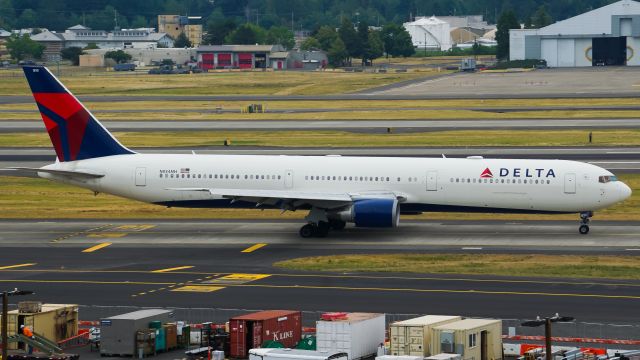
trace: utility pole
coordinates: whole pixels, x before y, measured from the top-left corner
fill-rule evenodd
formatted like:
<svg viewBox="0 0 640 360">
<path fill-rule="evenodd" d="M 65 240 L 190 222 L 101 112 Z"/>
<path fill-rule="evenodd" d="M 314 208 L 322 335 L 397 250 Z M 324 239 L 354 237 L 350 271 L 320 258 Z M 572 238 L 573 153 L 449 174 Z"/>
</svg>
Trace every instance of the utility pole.
<svg viewBox="0 0 640 360">
<path fill-rule="evenodd" d="M 551 324 L 557 322 L 570 322 L 574 320 L 574 317 L 564 316 L 560 316 L 557 312 L 554 316 L 550 317 L 543 318 L 537 317 L 536 320 L 526 321 L 520 324 L 523 326 L 532 327 L 537 327 L 543 325 L 545 326 L 545 360 L 552 360 L 551 332 Z"/>
<path fill-rule="evenodd" d="M 2 298 L 3 302 L 2 307 L 2 325 L 1 323 L 2 331 L 1 337 L 2 341 L 2 359 L 5 360 L 8 358 L 8 337 L 7 333 L 8 321 L 8 294 L 6 291 L 2 293 Z"/>
<path fill-rule="evenodd" d="M 551 336 L 551 318 L 546 318 L 545 321 L 545 347 L 546 351 L 545 356 L 545 360 L 550 360 L 552 355 Z"/>
</svg>

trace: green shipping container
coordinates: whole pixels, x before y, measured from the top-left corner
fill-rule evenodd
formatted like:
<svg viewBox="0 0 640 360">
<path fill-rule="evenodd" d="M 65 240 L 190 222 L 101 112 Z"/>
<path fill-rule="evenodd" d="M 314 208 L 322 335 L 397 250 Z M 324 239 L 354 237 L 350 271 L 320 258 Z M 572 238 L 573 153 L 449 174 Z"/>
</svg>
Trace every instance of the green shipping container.
<svg viewBox="0 0 640 360">
<path fill-rule="evenodd" d="M 162 352 L 166 351 L 166 333 L 164 329 L 160 328 L 161 329 L 156 329 L 156 341 L 155 346 L 156 352 Z"/>
<path fill-rule="evenodd" d="M 158 329 L 162 328 L 162 322 L 160 321 L 151 321 L 149 324 L 149 328 L 154 329 Z"/>
</svg>

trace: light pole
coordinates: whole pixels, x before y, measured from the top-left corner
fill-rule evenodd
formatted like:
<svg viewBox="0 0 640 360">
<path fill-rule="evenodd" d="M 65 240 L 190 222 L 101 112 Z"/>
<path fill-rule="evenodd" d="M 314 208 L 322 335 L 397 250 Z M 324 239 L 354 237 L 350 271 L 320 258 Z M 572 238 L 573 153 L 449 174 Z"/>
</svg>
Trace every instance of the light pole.
<svg viewBox="0 0 640 360">
<path fill-rule="evenodd" d="M 8 297 L 11 296 L 28 295 L 33 294 L 36 292 L 25 290 L 19 290 L 16 288 L 11 291 L 6 291 L 2 292 L 2 322 L 1 326 L 2 330 L 1 332 L 2 350 L 2 360 L 6 360 L 8 352 L 8 336 L 7 332 L 8 322 Z"/>
<path fill-rule="evenodd" d="M 520 324 L 523 326 L 532 327 L 537 327 L 545 324 L 545 349 L 546 347 L 545 356 L 545 360 L 551 360 L 552 351 L 551 350 L 551 323 L 560 322 L 570 322 L 574 320 L 574 317 L 565 316 L 561 316 L 557 313 L 551 317 L 542 318 L 541 319 L 539 315 L 536 320 L 526 321 Z"/>
</svg>

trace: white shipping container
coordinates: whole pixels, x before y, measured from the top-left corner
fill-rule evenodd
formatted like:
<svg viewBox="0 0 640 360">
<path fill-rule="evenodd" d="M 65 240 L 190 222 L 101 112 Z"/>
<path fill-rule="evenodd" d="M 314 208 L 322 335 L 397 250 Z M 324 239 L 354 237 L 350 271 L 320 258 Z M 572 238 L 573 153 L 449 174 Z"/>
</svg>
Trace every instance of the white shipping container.
<svg viewBox="0 0 640 360">
<path fill-rule="evenodd" d="M 249 349 L 249 360 L 328 360 L 348 360 L 347 354 L 342 352 L 328 352 L 292 349 L 261 348 L 257 349 Z"/>
<path fill-rule="evenodd" d="M 438 326 L 462 320 L 461 316 L 450 316 L 429 315 L 403 321 L 396 322 L 390 325 L 390 355 L 399 355 L 418 356 L 423 357 L 431 355 L 430 346 L 432 328 Z"/>
<path fill-rule="evenodd" d="M 343 352 L 348 353 L 348 360 L 355 360 L 370 356 L 377 354 L 378 346 L 385 343 L 385 314 L 357 313 L 349 313 L 344 320 L 339 320 L 329 321 L 321 320 L 316 322 L 317 351 Z"/>
<path fill-rule="evenodd" d="M 399 355 L 398 356 L 394 355 L 385 355 L 383 356 L 379 356 L 374 359 L 377 360 L 423 360 L 423 357 L 419 356 L 415 356 Z"/>
</svg>

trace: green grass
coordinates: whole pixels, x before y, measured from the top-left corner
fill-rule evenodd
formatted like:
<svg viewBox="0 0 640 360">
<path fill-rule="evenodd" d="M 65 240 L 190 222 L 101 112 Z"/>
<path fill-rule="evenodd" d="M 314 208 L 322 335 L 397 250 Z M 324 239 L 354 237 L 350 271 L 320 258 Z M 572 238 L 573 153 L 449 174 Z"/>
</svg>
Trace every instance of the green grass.
<svg viewBox="0 0 640 360">
<path fill-rule="evenodd" d="M 292 259 L 274 263 L 276 267 L 291 270 L 345 272 L 403 272 L 431 274 L 480 274 L 523 277 L 601 278 L 614 279 L 640 279 L 640 258 L 632 256 L 615 256 L 543 255 L 535 254 L 529 255 L 455 254 L 368 254 L 366 255 L 338 255 Z"/>
<path fill-rule="evenodd" d="M 552 106 L 565 107 L 623 106 L 640 106 L 640 98 L 625 98 L 597 99 L 505 99 L 453 100 L 449 99 L 435 100 L 335 100 L 330 101 L 322 100 L 259 101 L 268 110 L 330 109 L 334 110 L 351 109 L 366 110 L 370 109 L 381 110 L 394 110 L 406 108 L 419 109 L 449 109 L 464 108 L 468 109 L 507 108 L 552 107 Z M 162 110 L 191 110 L 196 111 L 205 110 L 214 111 L 218 105 L 226 110 L 240 111 L 241 108 L 246 106 L 251 102 L 245 101 L 216 101 L 212 102 L 204 101 L 159 101 L 145 100 L 142 96 L 139 101 L 117 102 L 84 102 L 85 106 L 96 113 L 105 110 L 136 110 L 148 112 Z M 0 110 L 6 111 L 15 110 L 32 110 L 36 115 L 37 109 L 35 102 L 21 104 L 0 104 Z"/>
<path fill-rule="evenodd" d="M 265 219 L 301 219 L 306 215 L 306 211 L 280 213 L 280 210 L 228 209 L 194 209 L 168 208 L 147 204 L 101 193 L 96 198 L 91 191 L 40 179 L 0 176 L 0 219 L 88 218 L 93 219 L 154 219 L 163 218 L 180 219 L 184 218 L 195 219 L 248 219 L 252 218 Z M 631 198 L 611 208 L 597 212 L 594 220 L 617 220 L 640 221 L 640 174 L 620 174 L 620 179 L 630 186 L 634 191 Z M 403 216 L 403 219 L 444 220 L 460 219 L 547 220 L 577 220 L 577 214 L 559 215 L 486 214 L 446 213 L 426 213 L 418 216 Z"/>
<path fill-rule="evenodd" d="M 74 76 L 61 76 L 60 80 L 76 95 L 134 95 L 138 96 L 149 95 L 314 95 L 347 93 L 390 84 L 401 81 L 441 74 L 436 71 L 416 71 L 404 73 L 349 73 L 333 71 L 323 72 L 219 72 L 204 74 L 182 75 L 164 75 L 130 74 L 123 75 L 103 74 L 95 76 L 82 75 Z M 30 95 L 26 80 L 21 77 L 3 77 L 0 95 Z"/>
<path fill-rule="evenodd" d="M 608 146 L 633 146 L 640 145 L 640 130 L 593 130 L 593 144 L 587 144 L 589 131 L 585 130 L 486 130 L 482 131 L 468 130 L 409 133 L 364 133 L 337 131 L 192 131 L 170 132 L 115 132 L 114 135 L 124 144 L 131 147 L 190 147 L 220 145 L 229 138 L 234 146 L 271 146 L 294 147 L 393 147 L 440 146 Z M 47 133 L 0 133 L 0 147 L 51 147 Z"/>
</svg>

